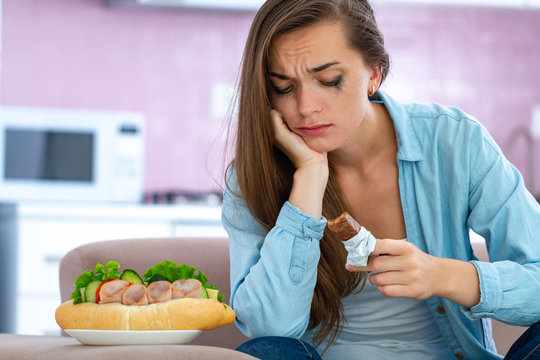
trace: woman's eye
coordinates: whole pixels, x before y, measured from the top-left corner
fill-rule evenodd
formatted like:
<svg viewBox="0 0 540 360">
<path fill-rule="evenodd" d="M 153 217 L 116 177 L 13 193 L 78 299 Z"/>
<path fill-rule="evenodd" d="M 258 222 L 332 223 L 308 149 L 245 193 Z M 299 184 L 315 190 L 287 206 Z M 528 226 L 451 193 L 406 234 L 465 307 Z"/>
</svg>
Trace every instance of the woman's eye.
<svg viewBox="0 0 540 360">
<path fill-rule="evenodd" d="M 274 85 L 275 86 L 272 86 L 277 95 L 282 94 L 286 94 L 292 91 L 293 87 L 292 85 L 287 86 L 289 87 L 284 88 L 280 88 Z"/>
<path fill-rule="evenodd" d="M 340 75 L 333 80 L 327 82 L 325 81 L 321 82 L 324 86 L 333 87 L 339 87 L 339 86 L 341 82 L 342 78 Z"/>
</svg>

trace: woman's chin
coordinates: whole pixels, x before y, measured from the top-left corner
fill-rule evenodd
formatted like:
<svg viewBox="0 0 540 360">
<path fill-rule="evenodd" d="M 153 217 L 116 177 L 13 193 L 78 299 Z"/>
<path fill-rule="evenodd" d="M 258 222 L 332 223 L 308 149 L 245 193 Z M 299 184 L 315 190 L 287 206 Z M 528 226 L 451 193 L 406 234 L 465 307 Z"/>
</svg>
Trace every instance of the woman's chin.
<svg viewBox="0 0 540 360">
<path fill-rule="evenodd" d="M 327 153 L 332 151 L 338 148 L 339 147 L 335 145 L 321 139 L 311 139 L 306 141 L 306 144 L 313 150 L 317 152 L 323 153 Z"/>
</svg>

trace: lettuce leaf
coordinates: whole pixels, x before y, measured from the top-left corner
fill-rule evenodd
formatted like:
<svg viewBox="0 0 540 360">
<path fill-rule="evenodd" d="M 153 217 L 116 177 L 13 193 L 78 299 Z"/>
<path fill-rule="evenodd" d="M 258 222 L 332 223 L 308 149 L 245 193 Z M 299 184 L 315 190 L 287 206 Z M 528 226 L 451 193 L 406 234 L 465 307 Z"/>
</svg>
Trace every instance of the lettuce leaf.
<svg viewBox="0 0 540 360">
<path fill-rule="evenodd" d="M 94 280 L 103 281 L 111 279 L 116 279 L 121 277 L 121 274 L 118 270 L 120 266 L 118 262 L 114 261 L 108 261 L 104 267 L 101 263 L 96 263 L 94 271 L 87 270 L 78 277 L 76 278 L 74 286 L 75 290 L 72 292 L 71 297 L 74 301 L 74 305 L 83 302 L 82 294 L 81 293 L 81 289 L 86 288 L 87 285 Z"/>
<path fill-rule="evenodd" d="M 173 282 L 180 279 L 196 279 L 200 281 L 205 289 L 214 289 L 219 291 L 215 285 L 207 284 L 209 278 L 205 276 L 203 272 L 194 267 L 183 264 L 177 264 L 169 260 L 165 260 L 160 263 L 155 265 L 150 268 L 143 274 L 145 283 L 149 284 L 155 281 L 166 280 L 172 283 Z M 219 292 L 218 297 L 219 302 L 224 302 L 225 296 L 220 293 Z"/>
<path fill-rule="evenodd" d="M 122 274 L 118 271 L 118 270 L 120 266 L 118 262 L 114 261 L 108 261 L 105 266 L 99 263 L 96 264 L 94 272 L 97 276 L 100 276 L 102 281 L 104 281 L 112 279 L 116 279 L 120 278 Z"/>
</svg>

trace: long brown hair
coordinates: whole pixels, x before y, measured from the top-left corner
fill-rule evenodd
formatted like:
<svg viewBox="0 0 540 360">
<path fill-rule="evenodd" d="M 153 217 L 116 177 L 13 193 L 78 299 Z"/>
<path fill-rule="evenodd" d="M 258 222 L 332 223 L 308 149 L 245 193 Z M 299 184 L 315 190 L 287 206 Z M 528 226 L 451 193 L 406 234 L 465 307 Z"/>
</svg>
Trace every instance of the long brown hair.
<svg viewBox="0 0 540 360">
<path fill-rule="evenodd" d="M 254 217 L 269 231 L 274 226 L 280 209 L 289 196 L 295 168 L 287 157 L 273 145 L 273 133 L 269 113 L 272 108 L 269 98 L 267 76 L 269 55 L 273 41 L 277 36 L 325 21 L 335 21 L 342 24 L 350 46 L 361 54 L 367 64 L 379 64 L 383 81 L 387 74 L 390 61 L 384 46 L 383 37 L 377 26 L 372 8 L 367 0 L 269 0 L 264 3 L 253 21 L 244 51 L 239 86 L 238 119 L 236 134 L 236 148 L 233 163 L 236 171 L 241 194 Z M 328 345 L 334 341 L 339 333 L 343 319 L 342 297 L 346 296 L 366 281 L 363 273 L 352 273 L 345 270 L 346 252 L 338 239 L 326 229 L 320 244 L 321 255 L 318 267 L 317 281 L 311 306 L 309 329 L 317 329 L 313 339 L 314 345 L 319 345 L 328 338 Z M 338 217 L 346 208 L 330 162 L 330 174 L 323 201 L 323 215 L 329 219 Z"/>
</svg>

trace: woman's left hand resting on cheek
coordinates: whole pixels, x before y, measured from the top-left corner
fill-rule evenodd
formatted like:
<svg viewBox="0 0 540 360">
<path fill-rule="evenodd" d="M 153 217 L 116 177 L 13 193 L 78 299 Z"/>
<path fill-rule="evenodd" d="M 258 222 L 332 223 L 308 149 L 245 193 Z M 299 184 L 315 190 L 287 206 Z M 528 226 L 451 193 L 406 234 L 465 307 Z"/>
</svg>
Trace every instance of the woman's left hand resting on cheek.
<svg viewBox="0 0 540 360">
<path fill-rule="evenodd" d="M 408 241 L 388 239 L 378 239 L 372 255 L 380 255 L 370 257 L 365 267 L 355 267 L 347 264 L 346 268 L 350 271 L 361 271 L 378 272 L 369 276 L 370 283 L 376 286 L 378 291 L 387 296 L 394 297 L 407 297 L 422 300 L 432 296 L 437 296 L 445 298 L 470 308 L 480 302 L 479 278 L 475 267 L 472 263 L 451 259 L 435 257 L 424 252 Z"/>
</svg>

